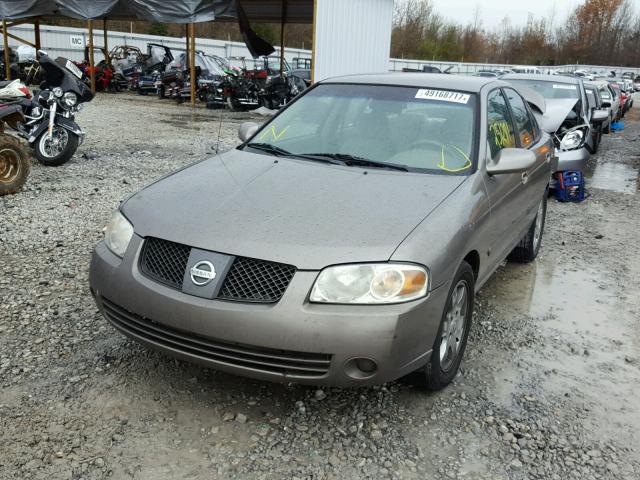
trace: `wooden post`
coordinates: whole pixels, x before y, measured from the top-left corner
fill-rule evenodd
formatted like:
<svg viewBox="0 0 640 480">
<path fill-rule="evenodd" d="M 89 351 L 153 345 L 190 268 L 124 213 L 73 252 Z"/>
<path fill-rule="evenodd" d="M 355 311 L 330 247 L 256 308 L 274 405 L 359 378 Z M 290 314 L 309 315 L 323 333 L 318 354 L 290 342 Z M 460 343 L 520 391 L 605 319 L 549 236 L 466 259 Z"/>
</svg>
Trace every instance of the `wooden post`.
<svg viewBox="0 0 640 480">
<path fill-rule="evenodd" d="M 40 24 L 39 19 L 36 19 L 34 23 L 35 48 L 36 50 L 36 59 L 37 57 L 37 53 L 41 48 L 40 26 Z"/>
<path fill-rule="evenodd" d="M 110 63 L 110 59 L 109 52 L 108 43 L 107 22 L 107 18 L 103 19 L 103 42 L 105 57 L 106 63 Z"/>
<path fill-rule="evenodd" d="M 91 90 L 94 95 L 96 91 L 95 75 L 94 60 L 94 55 L 93 32 L 93 20 L 88 20 L 89 47 L 89 60 L 90 70 Z"/>
<path fill-rule="evenodd" d="M 189 60 L 190 76 L 191 103 L 192 107 L 195 107 L 196 101 L 196 88 L 197 86 L 195 54 L 195 24 L 191 22 L 190 27 L 190 48 L 189 52 L 190 56 Z"/>
<path fill-rule="evenodd" d="M 3 32 L 4 52 L 5 72 L 5 76 L 6 80 L 11 80 L 10 67 L 10 56 L 9 54 L 7 24 L 6 20 L 2 20 Z"/>
<path fill-rule="evenodd" d="M 282 76 L 284 73 L 285 61 L 284 55 L 285 29 L 285 24 L 287 12 L 287 5 L 286 0 L 282 0 L 281 19 L 280 45 L 280 75 Z"/>
</svg>

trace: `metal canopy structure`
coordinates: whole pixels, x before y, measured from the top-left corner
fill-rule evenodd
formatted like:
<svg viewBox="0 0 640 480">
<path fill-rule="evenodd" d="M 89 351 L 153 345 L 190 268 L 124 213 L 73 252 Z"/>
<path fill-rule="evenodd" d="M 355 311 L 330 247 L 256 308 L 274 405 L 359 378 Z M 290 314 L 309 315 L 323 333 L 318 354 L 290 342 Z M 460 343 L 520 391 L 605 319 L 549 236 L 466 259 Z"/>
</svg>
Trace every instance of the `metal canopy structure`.
<svg viewBox="0 0 640 480">
<path fill-rule="evenodd" d="M 8 37 L 40 50 L 39 17 L 45 16 L 74 18 L 87 21 L 91 89 L 95 92 L 94 46 L 93 35 L 94 21 L 101 20 L 104 34 L 104 48 L 108 56 L 107 34 L 107 20 L 147 21 L 163 23 L 186 24 L 186 40 L 190 71 L 191 103 L 195 106 L 195 92 L 197 84 L 195 72 L 195 23 L 214 21 L 236 21 L 238 17 L 238 8 L 243 8 L 250 22 L 272 22 L 281 24 L 281 72 L 284 65 L 284 24 L 289 23 L 313 23 L 314 0 L 186 0 L 169 2 L 162 0 L 3 0 L 0 4 L 0 14 L 4 44 L 6 78 L 10 80 L 10 68 L 8 44 Z M 35 33 L 35 43 L 29 42 L 8 32 L 9 27 L 33 21 Z"/>
</svg>

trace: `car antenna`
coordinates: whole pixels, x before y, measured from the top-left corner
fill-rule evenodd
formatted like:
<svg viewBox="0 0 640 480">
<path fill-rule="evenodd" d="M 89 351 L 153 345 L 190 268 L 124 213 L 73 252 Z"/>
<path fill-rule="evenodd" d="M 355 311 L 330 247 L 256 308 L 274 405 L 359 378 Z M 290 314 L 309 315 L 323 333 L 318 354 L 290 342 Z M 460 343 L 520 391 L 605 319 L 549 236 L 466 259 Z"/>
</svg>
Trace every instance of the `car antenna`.
<svg viewBox="0 0 640 480">
<path fill-rule="evenodd" d="M 224 109 L 224 104 L 220 109 L 219 126 L 217 140 L 215 148 L 215 154 L 217 155 L 219 152 L 220 143 L 222 126 L 223 124 L 223 117 L 222 112 Z"/>
</svg>

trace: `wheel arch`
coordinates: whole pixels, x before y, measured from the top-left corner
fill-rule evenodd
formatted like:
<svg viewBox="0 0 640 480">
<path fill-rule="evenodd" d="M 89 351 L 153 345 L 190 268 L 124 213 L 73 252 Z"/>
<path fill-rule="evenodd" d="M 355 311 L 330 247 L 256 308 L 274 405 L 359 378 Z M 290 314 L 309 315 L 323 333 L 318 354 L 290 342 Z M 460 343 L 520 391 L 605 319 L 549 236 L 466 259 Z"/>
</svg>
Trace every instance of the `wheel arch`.
<svg viewBox="0 0 640 480">
<path fill-rule="evenodd" d="M 473 271 L 474 276 L 474 280 L 477 282 L 480 268 L 480 256 L 477 250 L 472 250 L 467 253 L 463 259 L 463 261 L 467 262 L 471 267 Z"/>
</svg>

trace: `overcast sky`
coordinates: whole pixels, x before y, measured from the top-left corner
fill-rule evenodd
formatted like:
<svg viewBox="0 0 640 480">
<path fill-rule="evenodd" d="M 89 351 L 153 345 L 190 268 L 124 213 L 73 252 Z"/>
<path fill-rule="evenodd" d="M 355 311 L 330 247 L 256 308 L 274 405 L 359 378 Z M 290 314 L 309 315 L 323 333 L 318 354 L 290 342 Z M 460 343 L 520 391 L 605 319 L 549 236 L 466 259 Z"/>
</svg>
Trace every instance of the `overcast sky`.
<svg viewBox="0 0 640 480">
<path fill-rule="evenodd" d="M 537 18 L 543 17 L 548 19 L 554 16 L 557 23 L 561 23 L 575 6 L 581 4 L 584 0 L 485 0 L 481 1 L 467 0 L 432 0 L 435 10 L 442 15 L 459 23 L 466 24 L 473 21 L 476 6 L 480 4 L 480 15 L 484 28 L 492 29 L 499 26 L 507 15 L 511 20 L 512 25 L 525 25 L 530 11 Z"/>
</svg>

